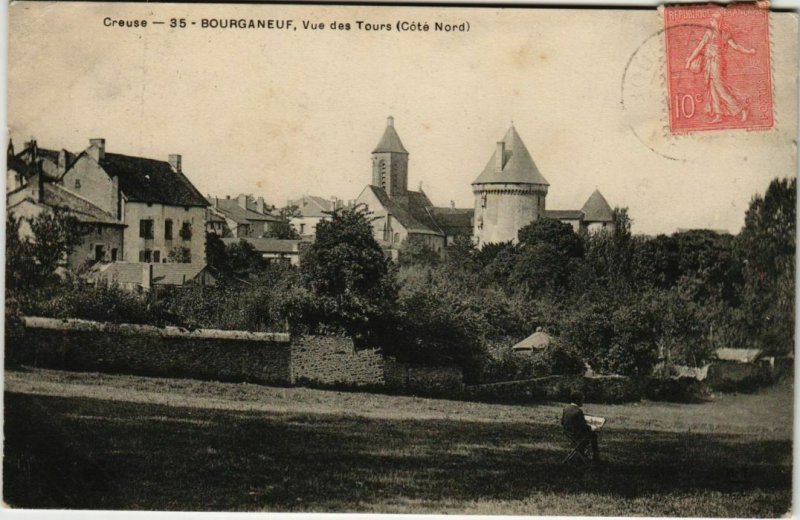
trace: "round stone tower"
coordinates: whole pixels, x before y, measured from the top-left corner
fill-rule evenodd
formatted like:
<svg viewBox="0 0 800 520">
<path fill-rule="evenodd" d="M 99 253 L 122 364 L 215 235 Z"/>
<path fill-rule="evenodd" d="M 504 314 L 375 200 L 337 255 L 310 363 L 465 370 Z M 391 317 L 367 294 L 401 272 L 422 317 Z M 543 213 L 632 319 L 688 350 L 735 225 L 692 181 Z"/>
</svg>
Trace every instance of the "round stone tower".
<svg viewBox="0 0 800 520">
<path fill-rule="evenodd" d="M 518 240 L 518 230 L 545 214 L 545 201 L 549 184 L 539 171 L 526 147 L 512 124 L 502 141 L 498 142 L 493 156 L 481 174 L 472 184 L 475 201 L 474 236 L 479 247 L 489 243 L 498 243 Z"/>
</svg>

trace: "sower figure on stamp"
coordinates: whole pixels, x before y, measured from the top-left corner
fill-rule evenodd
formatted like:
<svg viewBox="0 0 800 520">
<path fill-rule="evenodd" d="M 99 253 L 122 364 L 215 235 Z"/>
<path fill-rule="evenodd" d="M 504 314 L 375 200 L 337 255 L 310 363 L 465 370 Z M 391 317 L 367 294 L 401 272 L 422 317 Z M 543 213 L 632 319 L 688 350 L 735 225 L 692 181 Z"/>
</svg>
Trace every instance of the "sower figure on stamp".
<svg viewBox="0 0 800 520">
<path fill-rule="evenodd" d="M 596 430 L 588 424 L 581 407 L 583 404 L 583 395 L 579 392 L 575 392 L 570 395 L 571 403 L 565 407 L 562 413 L 561 423 L 564 430 L 574 441 L 579 443 L 588 438 L 591 442 L 594 463 L 600 463 L 597 435 Z"/>
<path fill-rule="evenodd" d="M 694 72 L 699 72 L 702 67 L 706 89 L 705 111 L 713 116 L 712 123 L 719 122 L 723 115 L 732 116 L 739 116 L 743 122 L 747 119 L 748 113 L 747 104 L 731 85 L 727 84 L 723 79 L 725 65 L 723 53 L 726 45 L 739 52 L 746 54 L 755 54 L 755 50 L 746 48 L 737 43 L 722 25 L 720 19 L 722 15 L 718 12 L 712 15 L 710 21 L 711 27 L 707 29 L 698 45 L 686 59 L 685 68 Z"/>
</svg>

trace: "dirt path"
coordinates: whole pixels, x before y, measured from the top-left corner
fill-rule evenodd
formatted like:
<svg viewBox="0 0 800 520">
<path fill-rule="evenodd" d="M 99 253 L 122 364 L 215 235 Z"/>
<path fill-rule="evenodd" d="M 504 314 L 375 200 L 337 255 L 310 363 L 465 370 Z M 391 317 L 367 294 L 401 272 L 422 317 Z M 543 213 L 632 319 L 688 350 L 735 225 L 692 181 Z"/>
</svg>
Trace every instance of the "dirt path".
<svg viewBox="0 0 800 520">
<path fill-rule="evenodd" d="M 248 384 L 211 382 L 183 379 L 155 378 L 33 369 L 24 371 L 5 371 L 5 390 L 9 392 L 64 397 L 76 397 L 180 407 L 287 414 L 306 413 L 397 420 L 443 420 L 473 422 L 546 423 L 551 424 L 557 422 L 562 405 L 557 403 L 525 406 L 502 405 L 352 392 L 341 392 L 300 388 L 279 388 Z M 708 403 L 692 405 L 646 402 L 621 405 L 587 405 L 588 412 L 609 417 L 609 428 L 716 433 L 750 434 L 765 438 L 792 438 L 792 387 L 779 387 L 751 395 L 723 395 Z"/>
</svg>

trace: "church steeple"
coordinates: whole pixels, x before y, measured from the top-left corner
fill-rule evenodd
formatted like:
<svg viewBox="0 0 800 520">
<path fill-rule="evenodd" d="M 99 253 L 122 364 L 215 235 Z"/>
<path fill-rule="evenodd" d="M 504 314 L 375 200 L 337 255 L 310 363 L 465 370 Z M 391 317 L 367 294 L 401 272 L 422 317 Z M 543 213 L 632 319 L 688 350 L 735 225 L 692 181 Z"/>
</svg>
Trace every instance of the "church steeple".
<svg viewBox="0 0 800 520">
<path fill-rule="evenodd" d="M 403 145 L 394 127 L 394 118 L 390 115 L 387 119 L 387 126 L 378 144 L 372 153 L 373 170 L 372 185 L 383 188 L 389 196 L 402 195 L 408 191 L 408 159 L 409 153 Z"/>
</svg>

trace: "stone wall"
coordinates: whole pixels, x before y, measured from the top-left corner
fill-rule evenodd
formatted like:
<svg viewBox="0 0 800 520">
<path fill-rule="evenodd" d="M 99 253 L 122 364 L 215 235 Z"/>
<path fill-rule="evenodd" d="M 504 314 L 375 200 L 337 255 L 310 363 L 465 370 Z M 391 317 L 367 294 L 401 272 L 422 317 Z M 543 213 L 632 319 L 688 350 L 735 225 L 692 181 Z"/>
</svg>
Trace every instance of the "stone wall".
<svg viewBox="0 0 800 520">
<path fill-rule="evenodd" d="M 403 393 L 411 393 L 421 395 L 458 395 L 463 387 L 461 369 L 456 367 L 444 367 L 407 364 L 382 355 L 379 349 L 356 350 L 350 338 L 326 336 L 305 336 L 296 339 L 292 346 L 292 374 L 294 382 L 325 386 L 372 388 L 382 388 Z"/>
<path fill-rule="evenodd" d="M 352 340 L 346 337 L 326 336 L 303 336 L 294 340 L 291 349 L 292 378 L 294 382 L 301 384 L 305 382 L 318 385 L 367 387 L 372 386 L 382 386 L 384 382 L 384 359 L 379 350 L 355 350 Z"/>
<path fill-rule="evenodd" d="M 256 333 L 236 331 L 208 330 L 187 331 L 174 327 L 102 323 L 73 319 L 67 320 L 25 317 L 23 323 L 25 328 L 23 337 L 9 347 L 15 349 L 15 356 L 27 364 L 49 368 L 82 371 L 99 371 L 143 375 L 188 377 L 201 379 L 283 385 L 291 384 L 291 352 L 288 334 Z"/>
<path fill-rule="evenodd" d="M 439 396 L 448 396 L 453 397 L 460 396 L 463 389 L 463 373 L 459 367 L 445 366 L 412 365 L 388 358 L 385 365 L 385 383 L 387 388 L 418 395 Z"/>
</svg>

